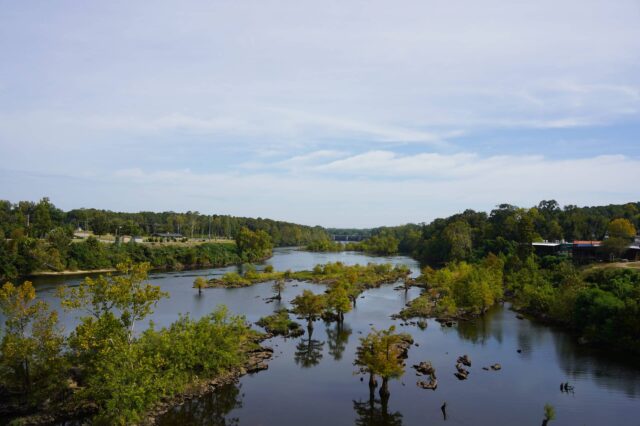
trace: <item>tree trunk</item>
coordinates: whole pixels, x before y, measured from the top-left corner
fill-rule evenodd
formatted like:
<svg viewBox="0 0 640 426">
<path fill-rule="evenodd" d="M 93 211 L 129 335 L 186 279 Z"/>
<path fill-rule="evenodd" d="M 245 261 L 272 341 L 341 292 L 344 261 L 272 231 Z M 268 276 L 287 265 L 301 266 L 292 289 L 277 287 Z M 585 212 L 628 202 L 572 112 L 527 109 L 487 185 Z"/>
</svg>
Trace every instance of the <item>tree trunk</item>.
<svg viewBox="0 0 640 426">
<path fill-rule="evenodd" d="M 385 400 L 386 397 L 387 401 L 390 394 L 388 387 L 388 378 L 384 377 L 382 377 L 382 384 L 379 393 L 381 398 Z"/>
</svg>

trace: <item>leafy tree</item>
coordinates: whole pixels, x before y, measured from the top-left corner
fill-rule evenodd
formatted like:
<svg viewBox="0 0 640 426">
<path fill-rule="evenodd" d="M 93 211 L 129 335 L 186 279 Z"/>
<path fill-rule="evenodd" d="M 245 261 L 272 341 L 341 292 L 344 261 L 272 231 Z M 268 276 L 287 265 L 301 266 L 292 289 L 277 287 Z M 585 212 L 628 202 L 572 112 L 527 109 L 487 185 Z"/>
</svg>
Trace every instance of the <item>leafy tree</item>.
<svg viewBox="0 0 640 426">
<path fill-rule="evenodd" d="M 544 409 L 544 418 L 542 424 L 542 426 L 546 426 L 550 421 L 554 420 L 556 416 L 554 407 L 550 404 L 545 404 Z"/>
<path fill-rule="evenodd" d="M 51 211 L 53 207 L 50 202 L 48 198 L 44 197 L 35 207 L 32 223 L 33 233 L 36 237 L 44 237 L 49 231 L 52 227 Z"/>
<path fill-rule="evenodd" d="M 255 232 L 246 227 L 241 228 L 236 237 L 236 244 L 240 257 L 247 262 L 254 262 L 262 260 L 270 256 L 272 252 L 273 245 L 270 237 L 268 233 L 262 230 L 259 230 Z"/>
<path fill-rule="evenodd" d="M 347 289 L 348 285 L 342 285 L 338 284 L 330 287 L 326 295 L 326 306 L 328 310 L 336 314 L 340 324 L 344 321 L 344 313 L 351 311 L 351 301 Z"/>
<path fill-rule="evenodd" d="M 98 320 L 108 315 L 115 315 L 116 309 L 119 314 L 120 323 L 126 329 L 129 343 L 133 340 L 135 323 L 150 315 L 158 301 L 164 297 L 168 297 L 168 293 L 160 291 L 160 287 L 152 285 L 146 282 L 150 267 L 149 263 L 134 264 L 128 262 L 117 265 L 118 276 L 102 275 L 96 278 L 87 277 L 78 287 L 70 288 L 61 287 L 59 291 L 63 306 L 68 309 L 83 309 Z"/>
<path fill-rule="evenodd" d="M 449 246 L 449 259 L 455 260 L 457 261 L 466 259 L 471 255 L 472 245 L 471 229 L 467 222 L 459 220 L 449 224 L 443 231 L 444 237 Z"/>
<path fill-rule="evenodd" d="M 360 339 L 360 345 L 357 350 L 355 364 L 361 368 L 361 372 L 369 374 L 369 384 L 371 392 L 375 384 L 375 376 L 380 376 L 382 379 L 382 385 L 380 391 L 380 396 L 387 399 L 389 394 L 388 385 L 388 381 L 393 378 L 400 378 L 404 373 L 404 351 L 402 343 L 405 339 L 403 335 L 395 333 L 395 327 L 391 326 L 388 330 L 374 330 L 365 337 Z"/>
<path fill-rule="evenodd" d="M 636 234 L 636 229 L 630 221 L 622 218 L 618 218 L 611 221 L 609 224 L 607 229 L 608 233 L 608 238 L 603 241 L 603 249 L 613 256 L 620 256 L 625 253 L 632 239 Z"/>
<path fill-rule="evenodd" d="M 309 333 L 310 335 L 313 328 L 313 321 L 321 315 L 326 305 L 326 299 L 324 295 L 317 295 L 309 290 L 304 290 L 302 294 L 295 297 L 291 303 L 294 307 L 293 311 L 298 315 L 308 320 L 308 324 Z"/>
<path fill-rule="evenodd" d="M 15 390 L 26 396 L 28 403 L 38 404 L 54 396 L 63 388 L 65 363 L 62 354 L 64 341 L 61 330 L 58 326 L 57 312 L 50 310 L 45 302 L 35 300 L 35 289 L 28 280 L 18 287 L 8 282 L 0 290 L 0 308 L 5 318 L 5 328 L 0 348 L 0 377 Z"/>
<path fill-rule="evenodd" d="M 204 288 L 207 288 L 207 282 L 205 278 L 201 277 L 197 277 L 194 281 L 194 287 L 198 289 L 198 294 L 201 295 Z"/>
</svg>

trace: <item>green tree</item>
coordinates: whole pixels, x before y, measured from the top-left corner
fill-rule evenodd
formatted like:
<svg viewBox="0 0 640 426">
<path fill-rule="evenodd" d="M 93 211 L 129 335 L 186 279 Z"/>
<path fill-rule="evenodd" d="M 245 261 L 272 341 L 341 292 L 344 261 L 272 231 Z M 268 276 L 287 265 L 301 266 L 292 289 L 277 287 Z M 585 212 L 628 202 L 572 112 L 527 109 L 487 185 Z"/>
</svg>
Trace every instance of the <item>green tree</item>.
<svg viewBox="0 0 640 426">
<path fill-rule="evenodd" d="M 236 244 L 239 255 L 245 262 L 254 262 L 262 260 L 271 256 L 273 246 L 269 234 L 262 230 L 259 230 L 255 232 L 246 227 L 241 228 L 236 237 Z"/>
<path fill-rule="evenodd" d="M 317 295 L 309 290 L 304 290 L 302 294 L 295 297 L 292 301 L 293 309 L 294 313 L 306 319 L 308 323 L 309 335 L 313 327 L 313 321 L 321 315 L 326 305 L 326 299 L 324 295 Z"/>
<path fill-rule="evenodd" d="M 45 236 L 49 232 L 52 227 L 51 211 L 53 207 L 48 198 L 45 197 L 36 205 L 32 221 L 33 235 L 40 238 Z"/>
<path fill-rule="evenodd" d="M 201 295 L 204 288 L 207 288 L 207 282 L 205 278 L 201 277 L 197 277 L 194 281 L 194 287 L 198 289 L 198 294 Z"/>
<path fill-rule="evenodd" d="M 360 339 L 360 345 L 356 352 L 356 359 L 353 364 L 360 367 L 362 373 L 369 374 L 369 380 L 370 392 L 372 393 L 375 386 L 375 376 L 380 376 L 382 379 L 382 385 L 380 389 L 380 394 L 382 398 L 389 398 L 388 380 L 401 377 L 404 373 L 404 355 L 406 351 L 403 347 L 404 336 L 400 334 L 395 333 L 395 327 L 391 326 L 388 330 L 374 330 L 365 337 Z"/>
<path fill-rule="evenodd" d="M 150 267 L 149 263 L 134 264 L 130 262 L 126 262 L 117 265 L 118 275 L 102 275 L 96 278 L 87 277 L 79 286 L 71 288 L 60 287 L 59 292 L 63 306 L 68 309 L 83 309 L 97 320 L 109 315 L 113 315 L 118 312 L 121 325 L 127 330 L 127 338 L 129 343 L 133 341 L 135 324 L 148 316 L 161 298 L 168 297 L 168 293 L 161 291 L 159 286 L 152 285 L 146 281 Z"/>
<path fill-rule="evenodd" d="M 462 220 L 458 220 L 449 224 L 443 231 L 444 237 L 449 246 L 449 259 L 458 261 L 466 259 L 471 255 L 472 247 L 472 242 L 471 229 L 468 223 Z"/>
<path fill-rule="evenodd" d="M 633 238 L 636 234 L 636 230 L 632 223 L 628 219 L 618 218 L 620 219 L 615 219 L 610 222 L 607 229 L 608 236 L 603 243 L 603 249 L 612 256 L 620 256 L 624 254 Z"/>
<path fill-rule="evenodd" d="M 62 355 L 64 340 L 61 330 L 58 325 L 57 311 L 51 311 L 45 302 L 35 301 L 36 293 L 32 283 L 28 281 L 17 287 L 7 282 L 0 290 L 0 308 L 5 318 L 5 328 L 0 348 L 0 375 L 2 382 L 8 384 L 14 389 L 26 396 L 29 403 L 36 404 L 53 397 L 63 388 L 65 363 Z"/>
<path fill-rule="evenodd" d="M 351 301 L 347 290 L 344 285 L 337 284 L 331 287 L 326 294 L 326 306 L 328 310 L 336 314 L 339 323 L 344 322 L 344 313 L 351 311 Z"/>
</svg>

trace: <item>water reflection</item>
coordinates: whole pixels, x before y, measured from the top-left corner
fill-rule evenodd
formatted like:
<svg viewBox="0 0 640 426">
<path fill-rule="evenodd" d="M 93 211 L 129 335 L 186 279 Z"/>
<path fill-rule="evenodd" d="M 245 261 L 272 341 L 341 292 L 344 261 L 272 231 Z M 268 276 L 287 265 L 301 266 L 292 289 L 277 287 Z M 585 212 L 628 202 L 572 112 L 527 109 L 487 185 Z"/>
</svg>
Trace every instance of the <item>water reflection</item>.
<svg viewBox="0 0 640 426">
<path fill-rule="evenodd" d="M 402 421 L 403 417 L 401 413 L 397 411 L 389 413 L 388 408 L 388 398 L 380 400 L 375 399 L 372 393 L 368 401 L 353 401 L 353 407 L 357 416 L 355 422 L 355 426 L 402 426 L 403 422 Z"/>
<path fill-rule="evenodd" d="M 606 354 L 589 347 L 582 347 L 575 342 L 573 336 L 561 333 L 554 333 L 553 338 L 558 364 L 567 375 L 575 379 L 587 376 L 592 378 L 598 385 L 606 389 L 615 389 L 622 392 L 630 398 L 636 398 L 640 393 L 640 372 L 637 368 L 637 360 L 623 355 L 615 356 L 611 354 Z"/>
<path fill-rule="evenodd" d="M 500 344 L 503 340 L 503 321 L 501 308 L 496 307 L 486 312 L 482 317 L 469 321 L 460 321 L 456 328 L 458 334 L 462 339 L 470 341 L 475 344 L 485 345 L 490 338 L 494 338 Z"/>
<path fill-rule="evenodd" d="M 309 368 L 318 365 L 323 357 L 323 352 L 324 342 L 310 338 L 306 339 L 302 339 L 296 346 L 296 351 L 294 355 L 295 363 L 299 365 L 303 368 Z"/>
<path fill-rule="evenodd" d="M 240 394 L 240 385 L 232 384 L 222 386 L 215 391 L 201 398 L 189 400 L 182 405 L 173 409 L 160 418 L 157 424 L 161 426 L 193 425 L 196 426 L 237 426 L 239 423 L 239 418 L 235 417 L 227 417 L 227 414 L 234 409 L 242 407 L 242 398 L 245 394 Z"/>
<path fill-rule="evenodd" d="M 351 327 L 343 323 L 336 323 L 334 328 L 327 326 L 326 330 L 328 349 L 329 354 L 337 361 L 341 360 L 348 343 L 349 338 L 352 333 Z"/>
</svg>

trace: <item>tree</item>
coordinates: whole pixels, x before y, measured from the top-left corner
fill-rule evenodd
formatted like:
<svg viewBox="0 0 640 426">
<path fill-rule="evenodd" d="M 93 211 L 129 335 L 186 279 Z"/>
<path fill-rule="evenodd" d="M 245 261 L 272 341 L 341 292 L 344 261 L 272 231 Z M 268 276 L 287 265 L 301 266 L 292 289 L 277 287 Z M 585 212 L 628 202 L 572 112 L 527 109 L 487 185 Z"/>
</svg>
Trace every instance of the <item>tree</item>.
<svg viewBox="0 0 640 426">
<path fill-rule="evenodd" d="M 344 313 L 351 311 L 351 302 L 347 289 L 342 285 L 338 284 L 331 287 L 327 293 L 326 298 L 326 305 L 328 310 L 336 314 L 340 324 L 344 321 Z"/>
<path fill-rule="evenodd" d="M 555 411 L 554 407 L 550 404 L 545 404 L 544 409 L 544 418 L 542 424 L 542 426 L 546 426 L 550 421 L 555 419 Z"/>
<path fill-rule="evenodd" d="M 281 293 L 284 291 L 285 287 L 285 281 L 282 279 L 277 279 L 273 284 L 272 288 L 274 292 L 275 293 L 276 293 L 275 299 L 280 300 L 282 299 Z"/>
<path fill-rule="evenodd" d="M 198 289 L 198 294 L 201 295 L 202 293 L 202 289 L 207 288 L 207 282 L 205 278 L 201 277 L 197 277 L 194 281 L 194 287 Z"/>
<path fill-rule="evenodd" d="M 49 231 L 52 227 L 51 211 L 53 207 L 47 197 L 45 197 L 36 205 L 33 218 L 32 225 L 34 233 L 32 235 L 39 237 L 44 237 Z"/>
<path fill-rule="evenodd" d="M 458 261 L 466 259 L 471 255 L 472 247 L 471 229 L 468 223 L 462 220 L 458 220 L 451 223 L 443 230 L 444 237 L 449 246 L 449 259 Z"/>
<path fill-rule="evenodd" d="M 250 262 L 254 262 L 259 261 L 271 256 L 273 245 L 271 241 L 271 238 L 267 232 L 260 230 L 254 232 L 246 227 L 241 228 L 236 237 L 236 244 L 239 256 L 245 261 Z"/>
<path fill-rule="evenodd" d="M 308 329 L 310 335 L 313 328 L 313 321 L 322 314 L 326 304 L 326 300 L 324 295 L 317 295 L 309 290 L 304 290 L 302 294 L 295 297 L 291 303 L 294 307 L 294 313 L 308 320 Z"/>
<path fill-rule="evenodd" d="M 353 363 L 360 367 L 362 373 L 368 373 L 370 378 L 369 381 L 370 392 L 373 393 L 373 389 L 376 385 L 374 376 L 379 375 L 382 379 L 382 385 L 380 389 L 380 394 L 383 399 L 388 398 L 389 394 L 388 385 L 388 381 L 393 378 L 400 378 L 404 372 L 404 364 L 403 360 L 405 356 L 406 350 L 403 344 L 406 338 L 402 335 L 395 333 L 395 326 L 391 326 L 388 330 L 374 330 L 365 337 L 360 339 L 360 345 L 356 352 L 356 359 Z"/>
<path fill-rule="evenodd" d="M 155 286 L 146 282 L 150 267 L 149 263 L 132 264 L 131 262 L 119 263 L 116 268 L 119 274 L 115 276 L 109 275 L 102 275 L 94 279 L 88 276 L 78 287 L 70 288 L 61 287 L 59 291 L 63 306 L 68 309 L 83 309 L 98 320 L 106 316 L 115 314 L 117 309 L 121 325 L 127 330 L 128 343 L 132 343 L 135 324 L 152 313 L 155 306 L 161 298 L 168 297 L 168 293 L 161 291 L 159 286 Z"/>
<path fill-rule="evenodd" d="M 630 221 L 626 219 L 618 218 L 620 219 L 615 219 L 610 222 L 607 228 L 608 238 L 605 239 L 603 243 L 603 247 L 606 252 L 613 256 L 620 256 L 625 253 L 632 239 L 636 234 L 636 229 Z"/>
<path fill-rule="evenodd" d="M 35 300 L 35 289 L 28 280 L 18 287 L 8 282 L 0 290 L 0 308 L 5 317 L 5 329 L 0 348 L 0 375 L 5 383 L 13 385 L 16 390 L 26 396 L 30 403 L 39 403 L 55 394 L 63 385 L 64 360 L 62 356 L 64 339 L 58 324 L 57 312 L 51 311 L 45 302 Z"/>
<path fill-rule="evenodd" d="M 626 219 L 618 218 L 620 219 L 615 219 L 610 222 L 607 229 L 610 238 L 622 238 L 629 239 L 633 238 L 636 234 L 636 229 L 630 221 Z"/>
</svg>

